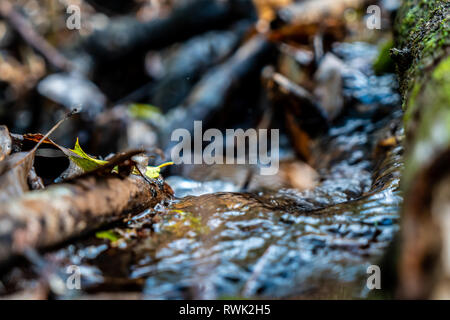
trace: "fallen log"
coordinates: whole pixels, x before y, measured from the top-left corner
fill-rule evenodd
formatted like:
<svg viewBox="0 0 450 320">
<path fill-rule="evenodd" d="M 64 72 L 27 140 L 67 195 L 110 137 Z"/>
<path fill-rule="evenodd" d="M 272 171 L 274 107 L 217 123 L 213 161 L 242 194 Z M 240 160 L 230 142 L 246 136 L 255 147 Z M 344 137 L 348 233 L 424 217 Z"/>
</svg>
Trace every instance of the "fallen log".
<svg viewBox="0 0 450 320">
<path fill-rule="evenodd" d="M 450 29 L 448 19 L 450 15 L 450 3 L 446 1 L 430 0 L 406 0 L 398 12 L 395 30 L 396 48 L 390 53 L 396 62 L 400 79 L 400 89 L 403 97 L 404 125 L 406 137 L 405 150 L 405 168 L 402 179 L 402 188 L 404 192 L 404 204 L 403 208 L 400 240 L 398 244 L 398 252 L 393 260 L 397 261 L 396 269 L 398 284 L 394 295 L 400 298 L 416 299 L 429 298 L 450 298 L 450 138 L 450 46 Z"/>
<path fill-rule="evenodd" d="M 131 18 L 120 18 L 112 20 L 104 29 L 95 32 L 84 41 L 84 48 L 99 62 L 105 62 L 117 60 L 137 50 L 159 49 L 173 43 L 183 41 L 194 35 L 214 29 L 222 28 L 237 20 L 256 16 L 251 1 L 247 0 L 235 0 L 227 1 L 195 0 L 177 8 L 167 17 L 154 19 L 147 22 L 140 22 Z"/>
<path fill-rule="evenodd" d="M 252 75 L 258 75 L 261 69 L 274 57 L 275 47 L 262 36 L 255 36 L 246 42 L 231 56 L 207 71 L 194 86 L 183 102 L 170 110 L 162 122 L 155 124 L 160 132 L 159 137 L 159 146 L 166 151 L 167 157 L 171 148 L 174 144 L 170 140 L 173 129 L 184 128 L 193 132 L 194 121 L 198 120 L 208 122 L 221 111 L 240 86 Z M 101 114 L 96 122 L 95 132 L 101 132 L 95 140 L 97 144 L 109 148 L 117 141 L 119 136 L 124 136 L 129 119 L 126 110 L 122 105 L 117 106 Z M 166 96 L 160 96 L 161 99 L 179 100 L 184 92 L 168 93 L 169 86 L 182 82 L 186 82 L 185 78 L 189 72 L 198 73 L 205 65 L 205 61 L 199 57 L 184 58 L 179 60 L 183 67 L 176 68 L 155 87 L 166 92 Z M 245 28 L 247 22 L 242 22 L 236 28 Z M 106 143 L 104 137 L 112 137 L 110 142 Z M 241 34 L 244 30 L 235 30 Z M 102 153 L 107 153 L 102 147 Z M 172 107 L 170 102 L 167 106 Z M 189 60 L 193 62 L 188 65 Z M 115 150 L 107 150 L 111 152 Z"/>
<path fill-rule="evenodd" d="M 204 72 L 216 64 L 221 62 L 231 54 L 237 47 L 246 31 L 248 31 L 251 25 L 248 21 L 243 21 L 235 25 L 232 29 L 221 31 L 211 31 L 201 35 L 192 38 L 180 45 L 178 50 L 162 62 L 167 65 L 166 75 L 152 88 L 153 95 L 150 100 L 152 104 L 158 106 L 165 112 L 181 103 Z"/>
<path fill-rule="evenodd" d="M 129 214 L 140 212 L 172 197 L 172 192 L 169 186 L 160 179 L 151 184 L 140 176 L 132 175 L 122 179 L 117 175 L 98 177 L 91 175 L 68 182 L 50 186 L 46 189 L 28 192 L 21 196 L 0 204 L 0 264 L 4 263 L 13 256 L 23 254 L 27 248 L 45 248 L 84 234 L 101 226 L 118 220 Z"/>
<path fill-rule="evenodd" d="M 176 144 L 169 141 L 173 130 L 180 128 L 186 129 L 193 134 L 194 124 L 194 120 L 198 120 L 208 122 L 224 108 L 229 97 L 238 86 L 245 85 L 245 80 L 252 74 L 257 74 L 273 57 L 273 45 L 261 36 L 254 36 L 240 47 L 231 57 L 205 74 L 193 89 L 183 104 L 171 110 L 167 115 L 166 123 L 162 124 L 161 128 L 163 132 L 161 136 L 167 139 L 161 142 L 164 150 L 169 152 L 171 145 Z"/>
</svg>

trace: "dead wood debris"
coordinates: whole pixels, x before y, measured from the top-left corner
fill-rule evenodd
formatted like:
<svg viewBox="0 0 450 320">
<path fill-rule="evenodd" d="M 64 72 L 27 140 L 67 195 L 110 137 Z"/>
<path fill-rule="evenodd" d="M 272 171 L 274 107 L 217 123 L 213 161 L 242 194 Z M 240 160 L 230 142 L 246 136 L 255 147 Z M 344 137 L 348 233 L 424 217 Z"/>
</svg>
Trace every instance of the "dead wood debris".
<svg viewBox="0 0 450 320">
<path fill-rule="evenodd" d="M 170 187 L 160 180 L 151 185 L 141 177 L 133 175 L 123 179 L 115 175 L 101 178 L 93 176 L 78 179 L 68 183 L 53 185 L 44 190 L 38 190 L 30 192 L 10 201 L 0 203 L 0 223 L 2 227 L 0 235 L 0 263 L 5 261 L 14 255 L 21 254 L 29 247 L 41 248 L 51 246 L 74 237 L 96 229 L 102 225 L 115 221 L 129 214 L 140 212 L 161 202 L 170 199 L 171 195 Z"/>
<path fill-rule="evenodd" d="M 144 151 L 136 150 L 117 154 L 108 161 L 102 161 L 91 158 L 76 146 L 74 150 L 62 147 L 47 138 L 67 117 L 65 117 L 45 135 L 37 134 L 11 137 L 6 127 L 1 128 L 2 154 L 3 159 L 0 163 L 0 249 L 0 265 L 15 255 L 22 254 L 28 249 L 47 247 L 80 235 L 130 214 L 136 213 L 171 198 L 173 193 L 168 185 L 159 177 L 148 177 L 146 171 L 148 158 L 144 159 L 146 164 L 140 170 L 141 164 L 131 159 Z M 71 167 L 78 166 L 78 170 L 73 169 L 63 176 L 65 183 L 52 185 L 42 190 L 29 191 L 29 183 L 33 189 L 43 189 L 42 179 L 37 175 L 33 165 L 36 151 L 42 143 L 57 148 L 70 159 Z M 35 142 L 35 146 L 29 151 L 11 152 L 13 140 L 18 145 L 14 147 L 20 149 L 25 142 Z M 87 169 L 87 165 L 92 165 L 93 169 Z M 140 175 L 133 174 L 136 169 Z M 84 156 L 76 159 L 77 154 Z"/>
<path fill-rule="evenodd" d="M 171 145 L 167 140 L 170 139 L 170 133 L 176 128 L 185 128 L 192 132 L 193 130 L 194 120 L 200 120 L 208 122 L 222 110 L 234 89 L 235 89 L 245 81 L 251 73 L 258 72 L 270 60 L 273 47 L 263 36 L 255 36 L 242 45 L 233 56 L 204 75 L 192 90 L 191 94 L 186 98 L 185 103 L 172 110 L 168 115 L 167 122 L 163 127 L 164 132 L 163 137 L 168 139 L 163 142 L 164 149 L 168 149 Z"/>
<path fill-rule="evenodd" d="M 15 9 L 8 1 L 1 1 L 0 6 L 0 15 L 7 19 L 9 22 L 28 44 L 42 54 L 52 66 L 60 70 L 69 71 L 72 67 L 71 62 L 62 55 L 41 36 L 37 33 L 26 19 L 19 13 Z"/>
</svg>

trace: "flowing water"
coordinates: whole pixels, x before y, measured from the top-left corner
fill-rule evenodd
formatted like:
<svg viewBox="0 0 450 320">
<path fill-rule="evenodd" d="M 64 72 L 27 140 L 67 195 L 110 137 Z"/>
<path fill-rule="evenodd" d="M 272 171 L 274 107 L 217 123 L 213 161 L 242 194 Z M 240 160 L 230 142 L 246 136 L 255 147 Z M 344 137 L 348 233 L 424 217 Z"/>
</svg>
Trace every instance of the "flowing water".
<svg viewBox="0 0 450 320">
<path fill-rule="evenodd" d="M 320 178 L 320 183 L 314 188 L 302 191 L 286 188 L 275 190 L 240 192 L 240 187 L 229 181 L 194 181 L 184 177 L 171 177 L 169 181 L 176 193 L 177 199 L 167 207 L 159 205 L 115 226 L 113 241 L 92 236 L 44 255 L 45 259 L 63 270 L 69 265 L 81 266 L 83 293 L 112 292 L 140 292 L 144 298 L 170 299 L 187 298 L 205 299 L 235 297 L 299 298 L 346 298 L 367 296 L 366 270 L 369 265 L 376 264 L 398 229 L 399 209 L 402 199 L 398 189 L 400 171 L 402 167 L 402 140 L 400 103 L 396 90 L 396 81 L 393 75 L 375 76 L 368 66 L 376 54 L 376 47 L 365 43 L 348 43 L 337 46 L 334 50 L 351 68 L 344 76 L 344 93 L 348 101 L 352 101 L 344 114 L 326 135 L 314 141 L 312 163 Z M 65 291 L 60 297 L 75 294 Z"/>
</svg>

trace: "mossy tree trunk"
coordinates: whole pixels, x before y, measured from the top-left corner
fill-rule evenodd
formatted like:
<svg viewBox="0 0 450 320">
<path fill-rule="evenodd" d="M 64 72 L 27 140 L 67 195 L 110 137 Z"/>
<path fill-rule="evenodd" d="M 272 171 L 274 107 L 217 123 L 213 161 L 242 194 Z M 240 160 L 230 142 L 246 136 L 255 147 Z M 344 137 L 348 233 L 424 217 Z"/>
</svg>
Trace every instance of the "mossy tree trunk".
<svg viewBox="0 0 450 320">
<path fill-rule="evenodd" d="M 395 49 L 390 53 L 396 62 L 400 81 L 400 88 L 403 99 L 405 138 L 405 167 L 402 180 L 402 185 L 405 199 L 402 217 L 400 249 L 397 264 L 398 284 L 396 296 L 402 298 L 450 298 L 450 58 L 449 54 L 450 32 L 449 26 L 450 4 L 449 0 L 405 0 L 398 13 L 395 28 Z"/>
</svg>

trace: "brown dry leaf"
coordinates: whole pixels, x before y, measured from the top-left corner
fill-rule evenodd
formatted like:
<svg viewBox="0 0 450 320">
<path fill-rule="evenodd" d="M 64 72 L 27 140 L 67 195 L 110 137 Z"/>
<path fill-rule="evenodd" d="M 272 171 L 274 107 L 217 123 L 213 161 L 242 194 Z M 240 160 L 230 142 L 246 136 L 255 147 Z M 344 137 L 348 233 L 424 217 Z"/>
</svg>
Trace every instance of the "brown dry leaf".
<svg viewBox="0 0 450 320">
<path fill-rule="evenodd" d="M 306 1 L 297 2 L 282 8 L 278 12 L 278 16 L 285 24 L 280 28 L 271 32 L 269 38 L 274 41 L 290 39 L 295 39 L 301 42 L 308 42 L 311 37 L 321 31 L 325 35 L 336 40 L 343 39 L 346 34 L 346 25 L 344 15 L 347 9 L 357 9 L 363 7 L 367 0 L 304 0 Z"/>
<path fill-rule="evenodd" d="M 23 92 L 34 86 L 37 81 L 45 74 L 45 63 L 43 59 L 37 55 L 31 50 L 24 49 L 22 52 L 22 57 L 25 62 L 23 63 L 20 62 L 12 56 L 5 53 L 0 54 L 0 79 L 10 84 L 14 91 L 14 92 L 19 93 Z"/>
<path fill-rule="evenodd" d="M 311 154 L 311 139 L 309 135 L 303 130 L 299 126 L 296 120 L 296 118 L 291 112 L 287 110 L 285 115 L 286 119 L 286 125 L 289 131 L 292 143 L 295 150 L 304 161 L 309 161 Z"/>
<path fill-rule="evenodd" d="M 377 146 L 387 148 L 396 146 L 398 143 L 398 142 L 395 136 L 390 136 L 392 137 L 389 137 L 379 141 Z"/>
<path fill-rule="evenodd" d="M 253 0 L 255 6 L 257 11 L 259 20 L 257 26 L 259 31 L 263 31 L 267 30 L 270 23 L 276 16 L 276 12 L 281 8 L 291 4 L 293 0 Z"/>
<path fill-rule="evenodd" d="M 44 135 L 39 133 L 35 134 L 33 134 L 27 133 L 29 134 L 25 134 L 22 136 L 23 140 L 24 140 L 37 143 L 42 140 L 42 144 L 47 144 L 52 145 L 58 148 L 58 149 L 62 149 L 62 147 L 55 143 L 55 142 L 48 138 L 43 139 L 44 137 Z"/>
<path fill-rule="evenodd" d="M 7 201 L 14 197 L 20 196 L 24 193 L 29 190 L 28 183 L 28 178 L 33 165 L 36 151 L 43 141 L 47 139 L 49 135 L 59 127 L 59 125 L 76 112 L 76 110 L 69 113 L 52 127 L 46 135 L 42 136 L 41 140 L 28 152 L 18 152 L 10 155 L 0 162 L 0 190 L 2 191 L 0 194 L 0 202 Z"/>
<path fill-rule="evenodd" d="M 310 157 L 310 145 L 311 139 L 322 133 L 327 131 L 329 126 L 327 114 L 314 96 L 306 89 L 294 83 L 289 79 L 284 76 L 269 69 L 264 69 L 264 75 L 265 85 L 269 92 L 269 97 L 274 107 L 282 106 L 285 110 L 286 125 L 291 137 L 294 148 L 300 156 L 302 160 L 308 161 Z"/>
<path fill-rule="evenodd" d="M 356 9 L 363 6 L 366 0 L 308 0 L 297 3 L 295 3 L 287 7 L 280 10 L 280 15 L 284 20 L 289 21 L 293 24 L 303 25 L 313 23 L 321 23 L 327 18 L 340 19 L 346 9 L 352 8 Z"/>
</svg>

